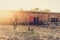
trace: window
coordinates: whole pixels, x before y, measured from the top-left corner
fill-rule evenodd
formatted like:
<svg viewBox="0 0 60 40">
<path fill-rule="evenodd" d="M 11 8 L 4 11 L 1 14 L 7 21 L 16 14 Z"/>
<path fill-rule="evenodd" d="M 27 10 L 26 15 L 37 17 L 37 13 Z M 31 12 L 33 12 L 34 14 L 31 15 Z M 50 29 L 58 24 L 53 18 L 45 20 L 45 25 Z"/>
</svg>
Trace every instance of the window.
<svg viewBox="0 0 60 40">
<path fill-rule="evenodd" d="M 58 18 L 51 18 L 51 22 L 58 22 Z"/>
</svg>

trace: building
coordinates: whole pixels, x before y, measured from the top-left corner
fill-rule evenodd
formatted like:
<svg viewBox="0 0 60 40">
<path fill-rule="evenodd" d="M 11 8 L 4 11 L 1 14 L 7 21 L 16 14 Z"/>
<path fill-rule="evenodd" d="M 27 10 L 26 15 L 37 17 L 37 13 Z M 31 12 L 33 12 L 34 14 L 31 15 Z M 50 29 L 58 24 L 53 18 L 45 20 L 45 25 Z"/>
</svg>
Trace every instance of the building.
<svg viewBox="0 0 60 40">
<path fill-rule="evenodd" d="M 27 11 L 18 11 L 20 12 L 16 12 L 17 18 L 18 18 L 17 21 L 18 19 L 17 23 L 20 24 L 26 24 L 29 25 L 27 24 L 32 25 L 60 25 L 60 13 L 50 12 L 39 12 Z"/>
</svg>

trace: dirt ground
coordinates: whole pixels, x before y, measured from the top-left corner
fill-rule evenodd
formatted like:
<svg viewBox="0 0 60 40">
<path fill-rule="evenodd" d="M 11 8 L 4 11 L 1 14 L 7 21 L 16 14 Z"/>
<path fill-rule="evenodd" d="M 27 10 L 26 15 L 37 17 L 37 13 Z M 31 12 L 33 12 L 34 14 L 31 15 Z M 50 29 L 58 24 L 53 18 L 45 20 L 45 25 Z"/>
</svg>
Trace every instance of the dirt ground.
<svg viewBox="0 0 60 40">
<path fill-rule="evenodd" d="M 14 35 L 16 31 L 17 32 L 27 32 L 29 30 L 27 30 L 29 27 L 34 29 L 32 30 L 38 33 L 39 33 L 40 38 L 44 40 L 60 40 L 60 28 L 53 28 L 49 27 L 47 28 L 45 27 L 35 26 L 23 25 L 25 26 L 21 25 L 18 25 L 16 30 L 14 30 L 12 25 L 0 25 L 0 40 L 5 40 L 10 36 Z"/>
</svg>

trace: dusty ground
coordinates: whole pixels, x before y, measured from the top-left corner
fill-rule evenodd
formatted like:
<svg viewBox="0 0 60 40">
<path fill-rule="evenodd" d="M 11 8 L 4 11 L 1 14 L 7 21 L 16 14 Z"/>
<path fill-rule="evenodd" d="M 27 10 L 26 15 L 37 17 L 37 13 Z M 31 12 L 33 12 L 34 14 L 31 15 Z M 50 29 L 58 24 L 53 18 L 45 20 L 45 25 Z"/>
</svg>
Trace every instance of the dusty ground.
<svg viewBox="0 0 60 40">
<path fill-rule="evenodd" d="M 34 32 L 38 33 L 40 38 L 39 40 L 60 40 L 60 28 L 52 28 L 48 27 L 50 28 L 47 28 L 43 27 L 45 28 L 41 27 L 33 26 L 28 26 L 30 25 L 26 26 L 18 25 L 17 29 L 15 30 L 14 30 L 12 25 L 0 25 L 0 40 L 10 40 L 6 38 L 8 38 L 12 36 L 14 37 L 16 35 L 13 35 L 17 32 L 28 32 L 27 28 L 28 30 L 28 27 L 30 27 L 34 28 Z M 23 35 L 23 34 L 22 33 L 22 35 Z M 32 40 L 32 39 L 31 38 L 31 40 Z"/>
</svg>

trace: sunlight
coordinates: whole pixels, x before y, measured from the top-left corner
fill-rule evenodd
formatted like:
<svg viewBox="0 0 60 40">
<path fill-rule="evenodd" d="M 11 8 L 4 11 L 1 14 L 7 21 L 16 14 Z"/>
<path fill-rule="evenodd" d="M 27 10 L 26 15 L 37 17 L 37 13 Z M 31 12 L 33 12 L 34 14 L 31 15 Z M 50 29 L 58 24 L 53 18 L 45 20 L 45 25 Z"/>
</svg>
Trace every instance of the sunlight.
<svg viewBox="0 0 60 40">
<path fill-rule="evenodd" d="M 9 23 L 10 19 L 14 17 L 11 17 L 14 15 L 10 12 L 5 10 L 6 11 L 0 11 L 0 23 Z"/>
<path fill-rule="evenodd" d="M 5 19 L 11 17 L 12 15 L 13 14 L 6 11 L 2 12 L 1 10 L 0 14 L 0 18 L 3 19 Z"/>
</svg>

